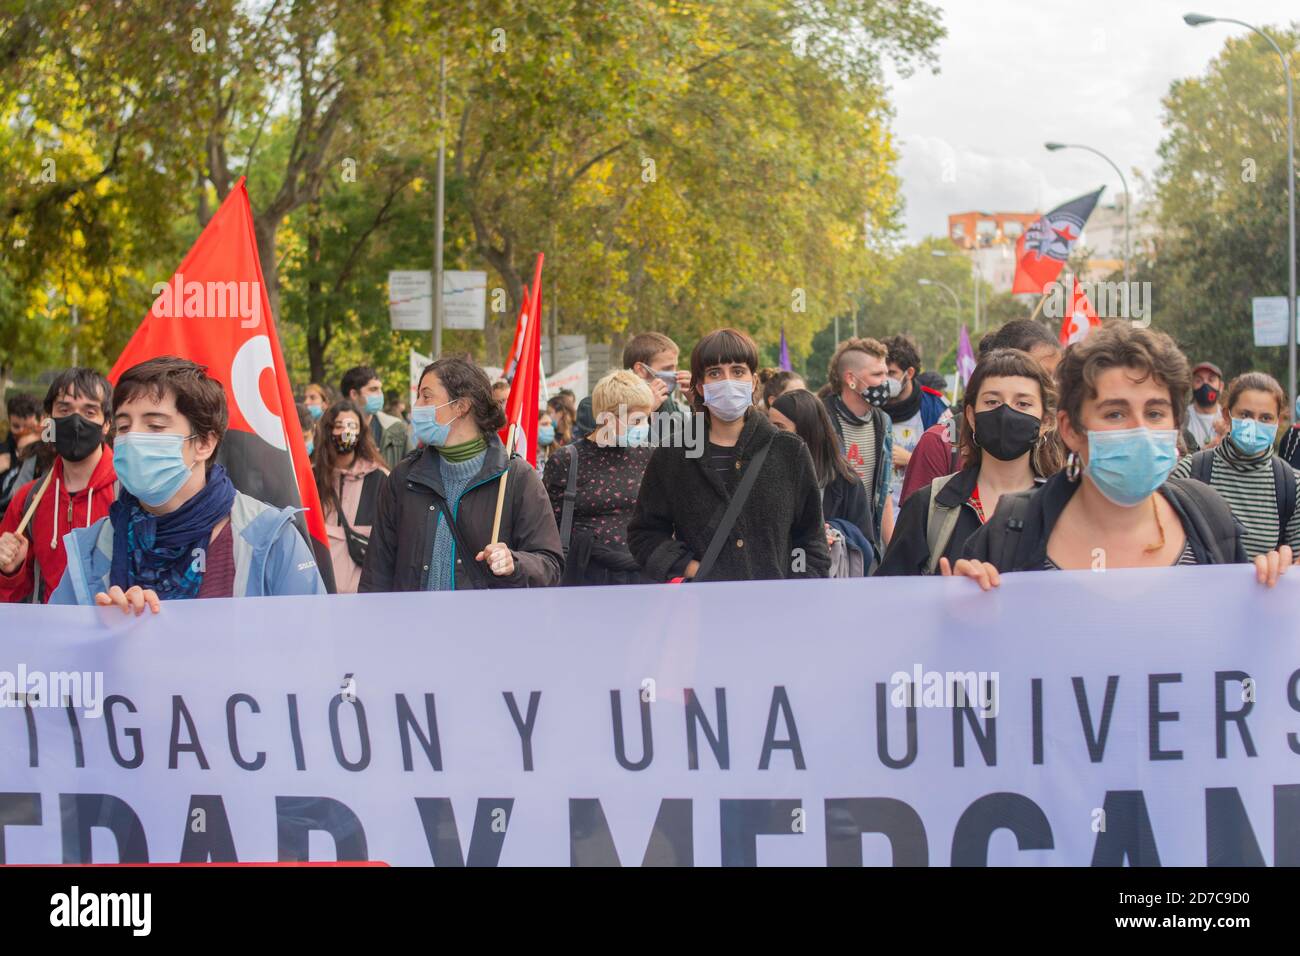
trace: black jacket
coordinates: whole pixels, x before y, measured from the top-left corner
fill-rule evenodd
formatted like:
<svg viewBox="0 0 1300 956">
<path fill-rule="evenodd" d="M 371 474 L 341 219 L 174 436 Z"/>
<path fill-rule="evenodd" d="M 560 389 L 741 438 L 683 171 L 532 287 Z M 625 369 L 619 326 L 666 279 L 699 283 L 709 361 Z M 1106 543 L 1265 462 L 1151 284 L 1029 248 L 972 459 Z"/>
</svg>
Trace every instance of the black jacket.
<svg viewBox="0 0 1300 956">
<path fill-rule="evenodd" d="M 874 540 L 874 523 L 871 509 L 865 489 L 859 480 L 836 475 L 823 491 L 822 504 L 824 521 L 829 522 L 835 519 L 841 519 L 857 527 L 869 541 Z"/>
<path fill-rule="evenodd" d="M 558 531 L 547 495 L 538 475 L 525 459 L 514 457 L 507 462 L 505 449 L 495 433 L 486 436 L 487 450 L 483 466 L 462 495 L 453 518 L 447 504 L 436 450 L 428 446 L 408 455 L 393 469 L 381 491 L 359 587 L 359 592 L 424 590 L 433 550 L 438 513 L 455 526 L 465 547 L 454 547 L 454 589 L 552 586 L 559 582 L 563 563 Z M 489 543 L 498 495 L 499 476 L 509 470 L 499 538 L 511 547 L 515 568 L 510 576 L 496 577 L 474 558 Z"/>
<path fill-rule="evenodd" d="M 916 489 L 902 504 L 890 543 L 875 575 L 916 575 L 925 573 L 929 565 L 930 553 L 928 541 L 929 525 L 928 521 L 932 485 L 925 485 Z M 976 464 L 957 472 L 942 488 L 936 500 L 938 506 L 960 509 L 955 527 L 943 553 L 953 564 L 963 555 L 963 548 L 968 538 L 981 528 L 982 524 L 974 509 L 965 505 L 978 482 L 979 468 Z"/>
<path fill-rule="evenodd" d="M 874 423 L 874 443 L 875 465 L 872 486 L 875 500 L 867 501 L 872 513 L 872 531 L 868 536 L 879 548 L 884 540 L 881 524 L 892 471 L 892 460 L 887 459 L 884 450 L 887 438 L 892 436 L 892 423 L 888 415 L 879 407 L 871 406 L 868 411 Z M 818 394 L 825 406 L 838 438 L 842 452 L 846 450 L 840 408 L 849 413 L 838 394 L 826 391 L 825 387 Z"/>
<path fill-rule="evenodd" d="M 1064 472 L 1058 472 L 1035 490 L 1002 496 L 992 517 L 967 540 L 962 556 L 992 563 L 1001 572 L 1043 569 L 1047 556 L 1047 543 L 1060 515 L 1077 489 L 1079 483 L 1070 481 Z M 1228 504 L 1209 486 L 1191 479 L 1169 478 L 1159 490 L 1177 514 L 1198 564 L 1248 563 L 1243 529 L 1233 516 Z"/>
<path fill-rule="evenodd" d="M 750 408 L 736 446 L 738 468 L 742 470 L 760 448 L 770 444 L 768 456 L 710 574 L 708 580 L 740 580 L 827 577 L 830 561 L 823 524 L 820 492 L 809 452 L 799 436 L 777 430 L 759 410 Z M 653 452 L 643 478 L 634 517 L 629 526 L 629 549 L 647 575 L 658 582 L 682 575 L 689 561 L 702 559 L 730 495 L 705 454 L 691 459 L 685 447 L 661 446 Z M 705 415 L 705 448 L 711 423 Z M 803 548 L 803 561 L 793 551 Z"/>
</svg>

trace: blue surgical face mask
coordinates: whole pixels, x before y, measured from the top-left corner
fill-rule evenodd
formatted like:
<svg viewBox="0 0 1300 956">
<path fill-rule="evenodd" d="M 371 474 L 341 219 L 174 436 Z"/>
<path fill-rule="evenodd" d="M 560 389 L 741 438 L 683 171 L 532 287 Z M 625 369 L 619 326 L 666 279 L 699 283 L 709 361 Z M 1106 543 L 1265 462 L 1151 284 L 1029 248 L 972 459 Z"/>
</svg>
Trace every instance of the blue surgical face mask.
<svg viewBox="0 0 1300 956">
<path fill-rule="evenodd" d="M 382 394 L 376 393 L 372 393 L 366 396 L 365 405 L 365 410 L 367 414 L 373 415 L 383 410 L 383 398 Z"/>
<path fill-rule="evenodd" d="M 555 431 L 554 426 L 538 426 L 538 444 L 542 446 L 548 446 L 554 442 L 555 436 Z"/>
<path fill-rule="evenodd" d="M 307 440 L 305 444 L 306 446 L 306 452 L 310 458 L 314 451 L 314 440 Z"/>
<path fill-rule="evenodd" d="M 189 435 L 129 432 L 118 436 L 114 443 L 114 470 L 123 487 L 143 503 L 151 507 L 161 506 L 171 499 L 187 481 L 194 467 L 184 464 L 182 451 L 183 443 L 197 436 Z"/>
<path fill-rule="evenodd" d="M 310 404 L 306 406 L 313 420 L 319 420 L 323 414 L 323 406 L 312 404 Z"/>
<path fill-rule="evenodd" d="M 619 438 L 619 445 L 627 447 L 643 447 L 649 444 L 650 434 L 650 426 L 646 423 L 628 426 L 627 430 Z"/>
<path fill-rule="evenodd" d="M 411 413 L 411 419 L 415 436 L 426 444 L 435 447 L 442 447 L 446 445 L 450 432 L 450 427 L 456 418 L 446 423 L 439 423 L 436 419 L 437 410 L 450 404 L 457 400 L 453 400 L 438 406 L 413 406 Z"/>
<path fill-rule="evenodd" d="M 670 393 L 677 388 L 677 374 L 675 370 L 662 371 L 654 369 L 647 365 L 644 365 L 645 370 L 650 374 L 664 383 L 667 387 Z"/>
<path fill-rule="evenodd" d="M 1251 419 L 1241 419 L 1233 418 L 1231 422 L 1231 442 L 1247 456 L 1259 455 L 1272 448 L 1277 435 L 1277 423 L 1267 424 Z"/>
<path fill-rule="evenodd" d="M 1101 493 L 1115 504 L 1127 507 L 1135 506 L 1145 500 L 1163 484 L 1177 463 L 1177 431 L 1173 429 L 1152 429 L 1139 427 L 1131 429 L 1088 431 L 1089 455 L 1086 472 Z"/>
<path fill-rule="evenodd" d="M 704 402 L 707 408 L 723 422 L 733 422 L 743 417 L 746 411 L 752 404 L 753 386 L 750 381 L 728 379 L 718 382 L 705 383 L 703 387 Z"/>
</svg>

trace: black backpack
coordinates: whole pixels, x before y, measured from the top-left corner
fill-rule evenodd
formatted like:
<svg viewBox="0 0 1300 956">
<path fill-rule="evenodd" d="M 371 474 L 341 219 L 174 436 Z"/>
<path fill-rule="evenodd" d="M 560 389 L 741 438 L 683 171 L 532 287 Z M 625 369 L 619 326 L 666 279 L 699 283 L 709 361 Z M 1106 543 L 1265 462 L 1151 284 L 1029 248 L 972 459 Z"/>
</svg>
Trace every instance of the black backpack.
<svg viewBox="0 0 1300 956">
<path fill-rule="evenodd" d="M 1212 488 L 1197 481 L 1171 478 L 1163 486 L 1166 496 L 1189 530 L 1188 538 L 1198 562 L 1204 564 L 1229 564 L 1244 561 L 1243 529 L 1224 499 Z M 1028 564 L 1039 538 L 1043 536 L 1041 509 L 1031 509 L 1032 496 L 1043 493 L 1047 486 L 1039 489 L 1003 496 L 993 517 L 985 527 L 988 560 L 1000 571 L 1040 570 Z"/>
<path fill-rule="evenodd" d="M 1289 464 L 1275 454 L 1271 460 L 1275 486 L 1275 499 L 1278 505 L 1279 525 L 1277 543 L 1278 548 L 1287 543 L 1287 531 L 1295 511 L 1297 499 L 1297 485 L 1294 471 Z M 1214 449 L 1206 449 L 1192 455 L 1190 477 L 1207 485 L 1211 484 Z"/>
</svg>

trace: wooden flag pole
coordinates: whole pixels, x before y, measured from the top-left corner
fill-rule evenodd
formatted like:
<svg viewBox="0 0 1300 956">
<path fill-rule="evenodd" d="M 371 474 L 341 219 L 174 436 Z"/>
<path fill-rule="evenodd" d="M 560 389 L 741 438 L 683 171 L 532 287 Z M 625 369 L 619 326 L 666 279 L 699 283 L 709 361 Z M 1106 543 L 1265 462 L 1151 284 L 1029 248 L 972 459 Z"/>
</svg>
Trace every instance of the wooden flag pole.
<svg viewBox="0 0 1300 956">
<path fill-rule="evenodd" d="M 33 498 L 27 510 L 16 529 L 15 534 L 21 536 L 32 518 L 37 507 L 44 495 L 53 476 L 53 466 L 37 493 Z"/>
<path fill-rule="evenodd" d="M 1035 321 L 1042 309 L 1050 293 L 1045 293 L 1041 296 L 1040 300 L 1030 318 L 1030 321 Z"/>
<path fill-rule="evenodd" d="M 489 544 L 498 544 L 500 526 L 504 503 L 509 463 L 510 459 L 514 452 L 517 425 L 511 421 L 507 441 L 507 467 L 500 477 L 497 502 L 491 536 Z"/>
</svg>

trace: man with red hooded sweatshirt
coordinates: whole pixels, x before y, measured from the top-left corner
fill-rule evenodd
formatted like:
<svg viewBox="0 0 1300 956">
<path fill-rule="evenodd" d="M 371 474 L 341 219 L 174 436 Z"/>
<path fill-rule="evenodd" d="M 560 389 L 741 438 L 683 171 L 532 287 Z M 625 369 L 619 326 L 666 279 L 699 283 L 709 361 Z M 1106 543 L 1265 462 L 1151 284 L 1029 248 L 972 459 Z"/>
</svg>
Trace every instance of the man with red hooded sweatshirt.
<svg viewBox="0 0 1300 956">
<path fill-rule="evenodd" d="M 112 387 L 105 377 L 91 368 L 70 368 L 60 373 L 51 384 L 44 399 L 43 440 L 54 445 L 57 456 L 48 477 L 29 482 L 16 491 L 0 525 L 0 602 L 48 601 L 64 573 L 67 562 L 63 536 L 75 527 L 84 527 L 107 515 L 114 496 L 116 478 L 110 448 L 104 443 L 109 428 Z M 33 517 L 21 535 L 16 532 L 28 507 L 40 496 Z"/>
</svg>

